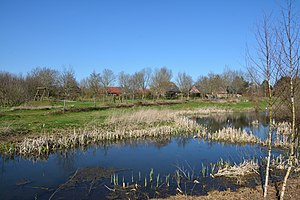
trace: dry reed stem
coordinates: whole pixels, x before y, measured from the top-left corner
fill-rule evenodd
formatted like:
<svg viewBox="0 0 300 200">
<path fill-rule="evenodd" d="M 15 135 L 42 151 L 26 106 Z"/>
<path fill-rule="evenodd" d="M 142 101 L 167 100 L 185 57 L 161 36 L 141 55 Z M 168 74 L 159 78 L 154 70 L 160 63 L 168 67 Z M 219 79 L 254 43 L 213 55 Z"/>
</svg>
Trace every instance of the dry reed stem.
<svg viewBox="0 0 300 200">
<path fill-rule="evenodd" d="M 145 109 L 134 112 L 114 113 L 106 120 L 104 124 L 97 124 L 93 122 L 85 126 L 85 128 L 69 131 L 59 134 L 51 134 L 45 135 L 35 138 L 27 138 L 21 142 L 16 144 L 14 148 L 5 153 L 12 155 L 15 154 L 25 156 L 40 156 L 47 155 L 52 152 L 58 150 L 80 147 L 84 147 L 91 144 L 96 144 L 103 141 L 121 141 L 127 139 L 134 139 L 150 137 L 156 138 L 163 137 L 169 137 L 175 134 L 187 134 L 192 135 L 196 134 L 198 138 L 203 138 L 208 140 L 235 143 L 253 143 L 263 145 L 264 143 L 250 132 L 249 133 L 244 130 L 231 128 L 224 128 L 214 133 L 209 133 L 205 127 L 197 123 L 195 119 L 188 116 L 195 115 L 205 115 L 214 112 L 229 112 L 226 110 L 212 108 L 210 109 L 203 109 L 184 111 L 158 110 L 152 109 Z"/>
<path fill-rule="evenodd" d="M 213 177 L 220 177 L 222 176 L 231 178 L 236 177 L 238 177 L 250 175 L 254 173 L 259 174 L 258 169 L 259 171 L 259 166 L 257 162 L 250 160 L 244 160 L 243 162 L 239 164 L 240 165 L 235 164 L 231 166 L 227 166 L 227 165 L 222 168 L 219 168 L 217 172 L 214 175 L 213 173 Z"/>
</svg>

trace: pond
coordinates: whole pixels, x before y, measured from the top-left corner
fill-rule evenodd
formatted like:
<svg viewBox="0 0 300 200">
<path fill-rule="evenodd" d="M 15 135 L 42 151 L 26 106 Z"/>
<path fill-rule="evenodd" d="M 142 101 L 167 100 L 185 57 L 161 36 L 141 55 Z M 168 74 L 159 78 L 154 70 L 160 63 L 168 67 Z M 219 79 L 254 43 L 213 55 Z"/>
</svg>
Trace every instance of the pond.
<svg viewBox="0 0 300 200">
<path fill-rule="evenodd" d="M 256 145 L 240 145 L 212 142 L 191 137 L 175 136 L 164 138 L 153 138 L 134 140 L 125 140 L 114 143 L 104 143 L 100 145 L 93 145 L 83 149 L 75 149 L 63 152 L 59 152 L 49 155 L 47 160 L 26 159 L 19 157 L 12 159 L 1 157 L 0 188 L 0 199 L 100 199 L 118 199 L 127 197 L 139 199 L 146 199 L 150 197 L 164 197 L 181 192 L 189 194 L 205 194 L 212 189 L 223 190 L 230 188 L 234 190 L 238 187 L 234 181 L 211 177 L 212 164 L 221 160 L 239 163 L 244 159 L 254 159 L 267 155 L 266 148 Z M 196 119 L 198 123 L 205 124 L 213 131 L 223 127 L 230 126 L 250 130 L 255 134 L 262 138 L 266 137 L 267 126 L 263 115 L 241 113 L 243 114 L 231 114 L 219 117 L 205 117 Z M 251 122 L 257 118 L 262 123 L 258 126 L 252 126 Z M 252 186 L 259 180 L 254 179 L 244 184 Z M 274 150 L 274 155 L 279 154 L 281 150 Z"/>
</svg>

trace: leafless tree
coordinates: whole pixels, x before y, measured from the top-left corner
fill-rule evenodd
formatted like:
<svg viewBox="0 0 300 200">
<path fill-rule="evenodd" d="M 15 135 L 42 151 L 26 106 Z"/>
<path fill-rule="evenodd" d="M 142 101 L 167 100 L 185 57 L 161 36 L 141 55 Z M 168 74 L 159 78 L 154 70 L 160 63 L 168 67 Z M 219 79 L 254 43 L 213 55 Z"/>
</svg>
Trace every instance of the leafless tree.
<svg viewBox="0 0 300 200">
<path fill-rule="evenodd" d="M 293 0 L 287 0 L 287 5 L 282 11 L 282 20 L 280 26 L 278 30 L 278 35 L 281 46 L 282 54 L 282 73 L 287 76 L 290 80 L 289 88 L 290 94 L 289 105 L 291 116 L 291 132 L 290 139 L 291 139 L 289 151 L 288 167 L 283 183 L 280 195 L 280 199 L 283 199 L 287 183 L 287 180 L 292 170 L 292 168 L 295 162 L 296 149 L 297 147 L 295 142 L 297 134 L 296 129 L 297 131 L 296 125 L 298 125 L 297 113 L 295 101 L 300 99 L 295 99 L 295 81 L 299 76 L 299 52 L 300 46 L 299 25 L 299 19 L 294 10 L 295 6 Z"/>
<path fill-rule="evenodd" d="M 265 180 L 264 189 L 264 198 L 268 197 L 267 196 L 268 186 L 270 166 L 271 152 L 272 143 L 273 123 L 274 116 L 273 113 L 274 100 L 273 93 L 271 88 L 273 83 L 277 81 L 278 77 L 278 66 L 274 60 L 274 58 L 276 47 L 276 41 L 274 38 L 274 29 L 271 25 L 270 21 L 270 17 L 265 16 L 261 24 L 257 28 L 256 40 L 257 42 L 257 54 L 256 59 L 250 57 L 252 65 L 251 67 L 255 70 L 249 69 L 250 73 L 256 70 L 256 76 L 260 75 L 261 79 L 266 81 L 262 83 L 266 83 L 266 87 L 268 98 L 268 111 L 269 125 L 267 145 L 268 147 L 268 156 L 267 160 Z M 251 75 L 254 76 L 254 74 Z"/>
<path fill-rule="evenodd" d="M 149 68 L 145 68 L 140 71 L 136 72 L 132 75 L 132 81 L 134 85 L 135 85 L 138 90 L 141 90 L 142 94 L 142 99 L 144 99 L 146 90 L 149 85 L 149 83 L 151 76 L 151 69 Z"/>
<path fill-rule="evenodd" d="M 163 67 L 159 69 L 156 69 L 151 79 L 151 88 L 155 95 L 156 95 L 158 99 L 159 97 L 164 95 L 166 91 L 166 89 L 169 85 L 171 81 L 172 75 L 172 71 L 169 69 L 165 67 Z"/>
<path fill-rule="evenodd" d="M 58 97 L 59 93 L 59 81 L 60 73 L 56 70 L 49 68 L 43 67 L 45 68 L 37 68 L 33 69 L 30 73 L 29 72 L 26 78 L 26 83 L 27 85 L 30 98 L 33 99 L 37 89 L 37 87 L 45 87 L 49 91 L 49 95 L 53 97 Z"/>
<path fill-rule="evenodd" d="M 132 84 L 132 75 L 128 74 L 123 71 L 121 72 L 120 73 L 118 77 L 119 86 L 121 87 L 124 94 L 125 95 L 130 95 L 132 92 L 133 87 Z"/>
<path fill-rule="evenodd" d="M 200 91 L 202 95 L 202 97 L 203 97 L 207 96 L 205 95 L 208 94 L 212 93 L 212 89 L 210 85 L 210 81 L 208 77 L 206 76 L 202 76 L 198 77 L 198 78 L 195 84 L 195 85 L 199 90 L 200 88 Z"/>
<path fill-rule="evenodd" d="M 64 69 L 62 73 L 61 72 L 60 81 L 61 85 L 62 93 L 64 99 L 69 99 L 74 100 L 78 97 L 79 93 L 79 87 L 75 77 L 75 73 L 73 69 L 71 68 L 67 69 Z"/>
<path fill-rule="evenodd" d="M 13 106 L 18 105 L 25 102 L 27 99 L 27 90 L 23 77 L 19 76 L 6 72 L 0 72 L 0 106 L 6 107 L 7 106 Z"/>
<path fill-rule="evenodd" d="M 90 75 L 87 80 L 89 87 L 92 91 L 93 93 L 94 98 L 99 92 L 101 77 L 100 78 L 100 73 L 98 73 L 94 70 Z"/>
<path fill-rule="evenodd" d="M 179 89 L 183 95 L 187 96 L 189 99 L 189 92 L 192 86 L 193 82 L 193 81 L 192 77 L 184 72 L 184 73 L 179 72 L 176 79 L 176 82 L 179 88 Z"/>
<path fill-rule="evenodd" d="M 83 78 L 79 83 L 80 93 L 81 91 L 80 97 L 84 99 L 85 98 L 90 98 L 92 97 L 94 93 L 92 91 L 89 86 L 89 78 L 87 77 L 85 78 Z"/>
<path fill-rule="evenodd" d="M 104 69 L 100 75 L 100 82 L 101 86 L 105 88 L 113 85 L 116 80 L 116 77 L 113 71 L 109 69 Z"/>
</svg>

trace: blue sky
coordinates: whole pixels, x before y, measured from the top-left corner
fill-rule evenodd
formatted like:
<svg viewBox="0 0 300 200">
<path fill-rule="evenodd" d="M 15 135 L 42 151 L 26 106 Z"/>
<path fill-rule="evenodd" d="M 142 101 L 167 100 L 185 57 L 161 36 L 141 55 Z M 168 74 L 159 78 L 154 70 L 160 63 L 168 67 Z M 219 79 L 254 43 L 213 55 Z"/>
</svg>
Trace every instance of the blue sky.
<svg viewBox="0 0 300 200">
<path fill-rule="evenodd" d="M 206 75 L 210 72 L 221 73 L 226 65 L 232 69 L 242 69 L 244 65 L 246 43 L 249 47 L 254 46 L 254 38 L 255 26 L 262 17 L 264 13 L 277 12 L 284 1 L 275 0 L 158 0 L 49 0 L 0 0 L 0 70 L 24 75 L 35 67 L 48 67 L 60 70 L 70 66 L 74 69 L 78 80 L 88 76 L 94 70 L 100 72 L 106 67 L 117 73 L 121 71 L 132 73 L 146 67 L 157 68 L 165 66 L 172 69 L 174 78 L 178 72 L 185 72 L 191 75 L 195 79 L 200 75 Z"/>
</svg>

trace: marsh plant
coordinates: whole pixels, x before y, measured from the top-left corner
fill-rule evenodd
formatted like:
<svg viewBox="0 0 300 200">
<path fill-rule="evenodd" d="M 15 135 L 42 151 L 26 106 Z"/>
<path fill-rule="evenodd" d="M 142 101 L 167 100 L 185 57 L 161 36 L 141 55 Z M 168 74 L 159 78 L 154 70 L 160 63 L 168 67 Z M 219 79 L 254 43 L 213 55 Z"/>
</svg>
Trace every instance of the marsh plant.
<svg viewBox="0 0 300 200">
<path fill-rule="evenodd" d="M 20 142 L 13 145 L 6 145 L 0 149 L 4 154 L 13 155 L 21 155 L 25 157 L 41 157 L 46 156 L 55 151 L 88 146 L 94 144 L 98 144 L 102 142 L 112 142 L 132 139 L 149 138 L 163 138 L 178 134 L 188 136 L 192 136 L 206 140 L 213 141 L 217 141 L 240 144 L 244 144 L 249 143 L 253 144 L 266 145 L 266 142 L 261 140 L 250 131 L 243 130 L 230 127 L 224 128 L 214 132 L 209 132 L 205 126 L 198 124 L 194 118 L 190 117 L 192 115 L 208 114 L 210 112 L 225 112 L 225 110 L 211 109 L 206 109 L 190 111 L 150 110 L 140 110 L 133 112 L 115 113 L 103 124 L 98 125 L 93 123 L 87 124 L 85 128 L 64 131 L 59 133 L 45 134 L 32 138 L 27 138 Z M 289 144 L 289 140 L 288 131 L 289 129 L 287 124 L 279 124 L 277 128 L 278 132 L 278 138 L 276 139 L 275 146 L 283 147 Z"/>
<path fill-rule="evenodd" d="M 222 177 L 220 176 L 232 178 L 233 177 L 241 177 L 253 174 L 259 174 L 258 169 L 259 171 L 259 165 L 258 160 L 252 159 L 254 160 L 245 160 L 239 164 L 233 163 L 235 164 L 231 164 L 227 162 L 221 162 L 217 169 L 216 173 L 212 174 L 212 177 Z"/>
<path fill-rule="evenodd" d="M 275 170 L 287 170 L 288 168 L 288 157 L 284 156 L 281 154 L 277 156 L 273 156 L 271 160 L 271 168 L 273 168 Z M 294 171 L 295 172 L 299 172 L 300 170 L 300 162 L 298 158 L 295 158 Z M 263 161 L 266 161 L 266 159 L 265 157 Z"/>
<path fill-rule="evenodd" d="M 208 135 L 208 137 L 212 137 L 209 139 L 213 140 L 222 141 L 227 141 L 233 143 L 250 143 L 257 144 L 261 143 L 260 139 L 254 135 L 253 134 L 250 130 L 250 132 L 245 131 L 247 130 L 236 129 L 232 127 L 227 127 L 215 132 L 214 134 Z"/>
</svg>

